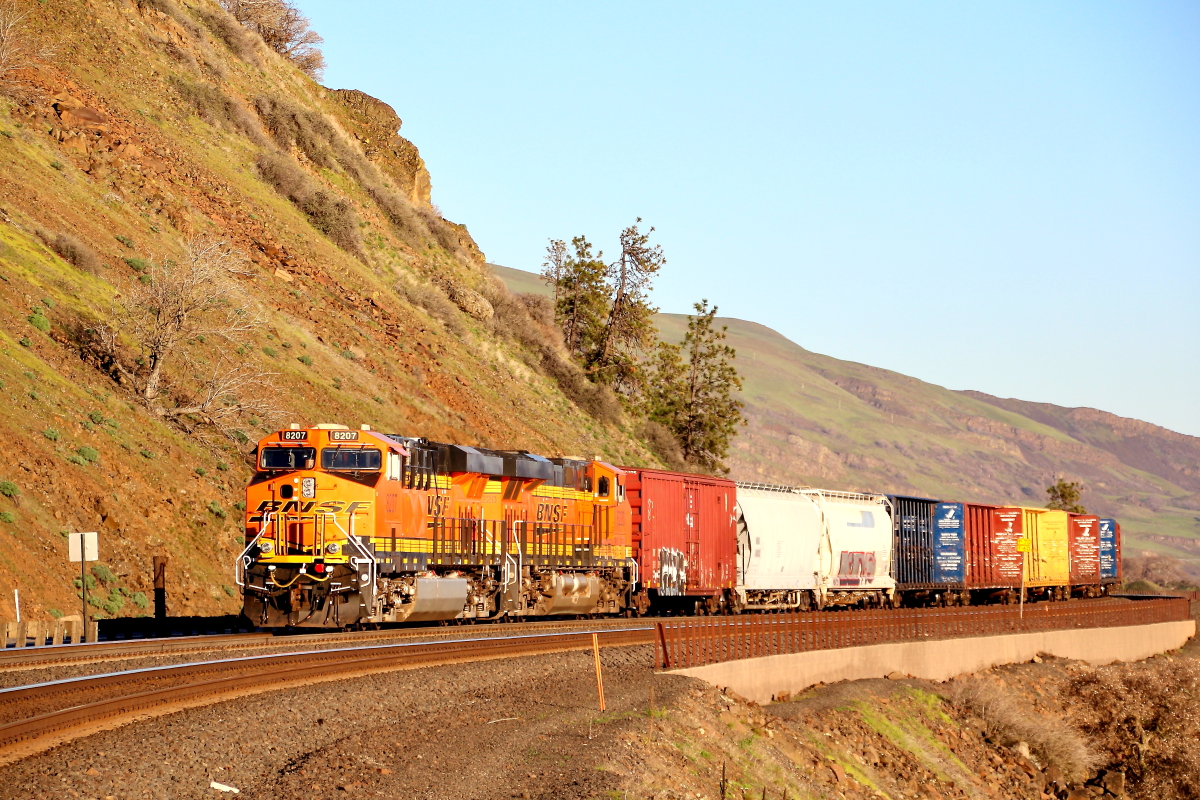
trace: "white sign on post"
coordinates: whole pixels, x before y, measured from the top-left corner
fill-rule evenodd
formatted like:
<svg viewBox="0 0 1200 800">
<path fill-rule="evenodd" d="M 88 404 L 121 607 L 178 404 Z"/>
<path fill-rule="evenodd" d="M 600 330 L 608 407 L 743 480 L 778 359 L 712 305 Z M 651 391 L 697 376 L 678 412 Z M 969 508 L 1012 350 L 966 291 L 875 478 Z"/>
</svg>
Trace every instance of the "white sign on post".
<svg viewBox="0 0 1200 800">
<path fill-rule="evenodd" d="M 69 560 L 73 563 L 78 563 L 82 561 L 98 561 L 98 532 L 69 533 Z"/>
<path fill-rule="evenodd" d="M 89 623 L 87 610 L 88 600 L 88 592 L 86 566 L 87 561 L 98 561 L 98 532 L 69 533 L 69 560 L 73 563 L 80 563 L 81 567 L 80 577 L 81 617 L 83 628 L 82 636 L 76 641 L 86 641 L 88 637 L 88 631 Z"/>
</svg>

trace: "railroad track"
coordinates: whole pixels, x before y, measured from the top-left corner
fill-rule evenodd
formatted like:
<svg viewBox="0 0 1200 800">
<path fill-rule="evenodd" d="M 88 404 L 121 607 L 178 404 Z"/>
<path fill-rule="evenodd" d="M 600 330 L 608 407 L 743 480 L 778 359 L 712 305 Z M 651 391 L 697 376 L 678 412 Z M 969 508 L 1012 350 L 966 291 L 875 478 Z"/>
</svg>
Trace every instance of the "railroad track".
<svg viewBox="0 0 1200 800">
<path fill-rule="evenodd" d="M 287 650 L 422 639 L 431 640 L 495 636 L 498 630 L 510 635 L 569 632 L 582 627 L 593 629 L 622 629 L 652 624 L 649 618 L 635 619 L 607 618 L 591 620 L 566 619 L 472 626 L 394 628 L 372 631 L 280 635 L 267 632 L 207 635 L 137 640 L 123 640 L 92 643 L 24 648 L 0 649 L 0 673 L 158 657 L 190 656 L 215 652 L 227 655 L 266 649 Z M 1116 602 L 1155 598 L 1159 596 L 1115 595 L 1103 601 Z M 855 611 L 831 611 L 824 613 L 841 614 Z M 678 616 L 662 620 L 679 621 Z M 927 609 L 932 614 L 939 609 Z"/>
<path fill-rule="evenodd" d="M 370 645 L 224 659 L 104 674 L 0 690 L 0 719 L 11 720 L 0 726 L 0 764 L 9 763 L 66 741 L 136 720 L 260 692 L 278 690 L 336 678 L 423 667 L 587 649 L 593 647 L 593 635 L 603 648 L 650 644 L 656 629 L 643 622 L 640 627 L 610 628 L 513 635 L 511 626 L 501 630 L 508 635 Z"/>
<path fill-rule="evenodd" d="M 598 620 L 563 620 L 517 623 L 501 625 L 397 628 L 373 631 L 277 635 L 265 632 L 211 635 L 135 640 L 125 640 L 0 650 L 0 673 L 15 671 L 159 657 L 188 656 L 216 652 L 227 655 L 265 649 L 296 650 L 419 639 L 430 640 L 493 637 L 502 631 L 507 635 L 568 632 L 584 627 L 593 630 L 622 629 L 647 625 L 647 621 L 634 619 L 602 619 Z"/>
</svg>

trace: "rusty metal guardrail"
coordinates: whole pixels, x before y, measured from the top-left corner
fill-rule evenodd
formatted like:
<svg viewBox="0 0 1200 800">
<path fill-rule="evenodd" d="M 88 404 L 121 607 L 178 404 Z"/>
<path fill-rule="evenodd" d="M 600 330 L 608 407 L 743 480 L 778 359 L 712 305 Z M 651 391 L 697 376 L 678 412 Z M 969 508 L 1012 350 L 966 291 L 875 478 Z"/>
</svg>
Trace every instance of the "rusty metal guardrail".
<svg viewBox="0 0 1200 800">
<path fill-rule="evenodd" d="M 1035 631 L 1140 625 L 1189 619 L 1189 600 L 1177 597 L 1123 602 L 1104 599 L 1025 605 L 1023 614 L 1017 606 L 988 606 L 959 608 L 816 612 L 806 612 L 667 620 L 658 623 L 655 639 L 655 663 L 658 668 L 675 669 L 748 658 L 889 643 L 1030 632 Z"/>
</svg>

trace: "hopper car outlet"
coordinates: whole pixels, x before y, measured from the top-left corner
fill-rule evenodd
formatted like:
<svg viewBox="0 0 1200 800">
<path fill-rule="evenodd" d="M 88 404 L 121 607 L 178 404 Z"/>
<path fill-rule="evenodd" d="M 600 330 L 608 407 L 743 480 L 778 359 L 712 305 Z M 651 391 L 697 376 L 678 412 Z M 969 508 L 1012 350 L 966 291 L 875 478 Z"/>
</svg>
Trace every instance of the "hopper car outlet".
<svg viewBox="0 0 1200 800">
<path fill-rule="evenodd" d="M 258 442 L 255 474 L 246 490 L 245 547 L 235 565 L 246 617 L 264 627 L 344 627 L 375 623 L 602 614 L 692 613 L 1013 602 L 1019 597 L 1050 600 L 1100 596 L 1120 580 L 1120 527 L 1114 520 L 1040 509 L 945 502 L 919 498 L 737 483 L 723 478 L 613 465 L 597 460 L 547 458 L 523 451 L 496 451 L 324 424 L 280 431 Z"/>
</svg>

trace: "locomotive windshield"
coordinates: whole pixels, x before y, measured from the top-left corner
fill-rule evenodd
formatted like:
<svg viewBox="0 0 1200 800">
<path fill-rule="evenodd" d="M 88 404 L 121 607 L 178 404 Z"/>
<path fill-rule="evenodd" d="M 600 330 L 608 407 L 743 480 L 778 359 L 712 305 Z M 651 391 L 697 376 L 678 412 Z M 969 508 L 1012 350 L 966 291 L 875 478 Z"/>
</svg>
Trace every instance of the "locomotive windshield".
<svg viewBox="0 0 1200 800">
<path fill-rule="evenodd" d="M 382 455 L 380 450 L 372 448 L 327 448 L 322 451 L 322 468 L 326 470 L 340 470 L 353 471 L 376 470 L 381 469 Z"/>
<path fill-rule="evenodd" d="M 260 455 L 260 470 L 288 470 L 311 469 L 315 461 L 315 448 L 309 447 L 264 447 Z"/>
</svg>

